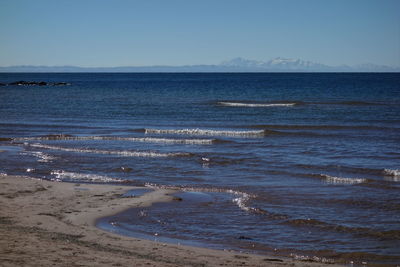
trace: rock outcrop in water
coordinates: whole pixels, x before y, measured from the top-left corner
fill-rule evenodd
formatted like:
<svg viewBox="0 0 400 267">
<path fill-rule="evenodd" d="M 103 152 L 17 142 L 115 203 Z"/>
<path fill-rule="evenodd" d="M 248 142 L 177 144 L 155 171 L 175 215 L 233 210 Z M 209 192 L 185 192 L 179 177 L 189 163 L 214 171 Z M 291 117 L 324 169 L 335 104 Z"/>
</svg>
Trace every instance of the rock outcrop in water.
<svg viewBox="0 0 400 267">
<path fill-rule="evenodd" d="M 63 86 L 72 85 L 69 83 L 65 82 L 61 82 L 51 83 L 43 81 L 16 81 L 8 84 L 4 83 L 0 83 L 0 86 L 8 86 L 6 85 L 13 86 Z"/>
</svg>

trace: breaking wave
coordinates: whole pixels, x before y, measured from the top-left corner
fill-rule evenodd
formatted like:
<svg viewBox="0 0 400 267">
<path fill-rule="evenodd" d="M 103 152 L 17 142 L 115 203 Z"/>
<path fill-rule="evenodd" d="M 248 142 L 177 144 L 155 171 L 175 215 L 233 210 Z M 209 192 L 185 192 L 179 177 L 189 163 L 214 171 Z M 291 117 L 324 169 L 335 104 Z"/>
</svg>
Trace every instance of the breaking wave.
<svg viewBox="0 0 400 267">
<path fill-rule="evenodd" d="M 206 136 L 224 136 L 247 137 L 260 137 L 265 136 L 266 132 L 266 131 L 262 130 L 246 131 L 221 130 L 201 129 L 145 129 L 145 133 L 148 134 L 178 134 L 183 135 Z"/>
<path fill-rule="evenodd" d="M 164 153 L 148 151 L 126 151 L 104 150 L 91 149 L 77 148 L 70 148 L 54 146 L 49 145 L 37 144 L 29 144 L 29 146 L 37 148 L 41 148 L 55 150 L 59 150 L 68 152 L 89 153 L 97 154 L 116 155 L 127 157 L 170 157 L 189 156 L 192 154 L 188 153 Z"/>
<path fill-rule="evenodd" d="M 161 138 L 157 138 L 147 137 L 143 138 L 137 137 L 118 137 L 96 136 L 88 136 L 78 137 L 67 135 L 53 135 L 49 136 L 38 137 L 18 138 L 13 139 L 19 141 L 43 140 L 70 140 L 75 141 L 88 140 L 96 140 L 119 141 L 143 142 L 152 143 L 157 143 L 178 144 L 202 145 L 208 145 L 212 144 L 218 140 L 214 139 L 183 139 Z"/>
<path fill-rule="evenodd" d="M 38 162 L 51 162 L 57 158 L 39 151 L 27 151 L 20 154 L 25 155 L 27 155 L 36 157 Z"/>
<path fill-rule="evenodd" d="M 218 102 L 218 105 L 233 107 L 289 107 L 294 106 L 298 103 L 250 103 L 232 102 Z"/>
<path fill-rule="evenodd" d="M 398 169 L 385 169 L 383 170 L 384 180 L 395 182 L 400 182 L 400 170 Z"/>
<path fill-rule="evenodd" d="M 63 181 L 61 180 L 75 180 L 91 182 L 122 182 L 123 180 L 116 178 L 114 178 L 92 174 L 77 173 L 73 172 L 69 172 L 61 170 L 55 170 L 51 172 L 51 175 L 55 175 L 55 180 Z"/>
<path fill-rule="evenodd" d="M 392 176 L 396 177 L 400 176 L 400 170 L 398 169 L 384 169 L 383 174 L 384 172 L 384 175 Z"/>
<path fill-rule="evenodd" d="M 337 184 L 358 184 L 367 182 L 368 180 L 364 178 L 350 178 L 338 177 L 322 174 L 320 174 L 320 177 L 324 178 L 328 183 Z"/>
<path fill-rule="evenodd" d="M 247 205 L 247 202 L 251 199 L 255 197 L 255 195 L 254 195 L 240 191 L 229 189 L 218 188 L 208 187 L 191 187 L 179 186 L 161 185 L 153 183 L 145 183 L 145 186 L 151 188 L 169 189 L 187 192 L 204 192 L 221 193 L 225 193 L 233 195 L 234 197 L 231 201 L 236 204 L 239 208 L 245 211 L 253 211 L 254 208 L 251 207 Z"/>
</svg>

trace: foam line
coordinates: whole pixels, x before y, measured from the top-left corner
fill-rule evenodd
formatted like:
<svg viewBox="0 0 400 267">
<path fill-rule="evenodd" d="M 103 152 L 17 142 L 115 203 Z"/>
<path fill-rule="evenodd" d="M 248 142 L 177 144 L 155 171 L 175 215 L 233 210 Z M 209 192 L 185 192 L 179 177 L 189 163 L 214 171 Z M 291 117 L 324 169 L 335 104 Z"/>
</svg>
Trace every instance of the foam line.
<svg viewBox="0 0 400 267">
<path fill-rule="evenodd" d="M 96 136 L 87 136 L 81 137 L 65 136 L 62 135 L 58 136 L 52 136 L 36 137 L 20 138 L 16 138 L 13 140 L 21 141 L 44 140 L 70 140 L 74 141 L 87 140 L 96 140 L 119 141 L 143 142 L 152 143 L 157 143 L 178 144 L 202 145 L 208 145 L 212 144 L 217 140 L 213 139 L 181 139 L 163 138 L 143 137 L 145 138 L 133 137 L 118 137 Z"/>
<path fill-rule="evenodd" d="M 396 177 L 400 176 L 400 170 L 396 169 L 384 169 L 384 175 L 392 176 Z"/>
<path fill-rule="evenodd" d="M 320 176 L 325 179 L 328 183 L 337 184 L 358 184 L 367 182 L 367 179 L 363 178 L 350 178 L 338 177 L 322 174 Z"/>
<path fill-rule="evenodd" d="M 265 136 L 265 130 L 243 131 L 222 130 L 200 129 L 145 129 L 145 133 L 148 134 L 177 134 L 184 135 L 207 136 L 226 136 L 247 137 L 256 137 Z"/>
<path fill-rule="evenodd" d="M 41 148 L 55 150 L 59 150 L 68 152 L 89 153 L 98 154 L 117 155 L 127 157 L 170 157 L 185 156 L 189 156 L 192 154 L 188 153 L 163 153 L 148 151 L 125 151 L 103 150 L 92 149 L 74 148 L 69 148 L 54 146 L 39 144 L 29 144 L 29 146 L 37 148 Z"/>
<path fill-rule="evenodd" d="M 234 107 L 288 107 L 296 105 L 296 103 L 248 103 L 230 102 L 218 102 L 219 105 Z"/>
<path fill-rule="evenodd" d="M 55 170 L 51 172 L 51 175 L 54 175 L 56 178 L 56 180 L 78 180 L 82 181 L 99 182 L 121 182 L 122 180 L 120 179 L 104 176 L 92 174 L 77 173 L 73 172 L 69 172 L 61 170 Z"/>
</svg>

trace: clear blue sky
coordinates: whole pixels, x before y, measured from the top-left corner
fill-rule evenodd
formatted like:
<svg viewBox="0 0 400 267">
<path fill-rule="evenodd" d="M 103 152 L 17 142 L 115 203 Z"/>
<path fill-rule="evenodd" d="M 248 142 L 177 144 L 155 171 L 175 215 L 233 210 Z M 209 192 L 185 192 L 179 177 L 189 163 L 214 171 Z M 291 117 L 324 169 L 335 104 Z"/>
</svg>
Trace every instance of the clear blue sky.
<svg viewBox="0 0 400 267">
<path fill-rule="evenodd" d="M 266 60 L 276 57 L 300 58 L 330 65 L 370 63 L 400 66 L 400 0 L 140 0 L 0 0 L 0 66 L 23 65 L 127 66 L 205 64 L 216 64 L 222 61 L 236 57 L 260 60 Z"/>
</svg>

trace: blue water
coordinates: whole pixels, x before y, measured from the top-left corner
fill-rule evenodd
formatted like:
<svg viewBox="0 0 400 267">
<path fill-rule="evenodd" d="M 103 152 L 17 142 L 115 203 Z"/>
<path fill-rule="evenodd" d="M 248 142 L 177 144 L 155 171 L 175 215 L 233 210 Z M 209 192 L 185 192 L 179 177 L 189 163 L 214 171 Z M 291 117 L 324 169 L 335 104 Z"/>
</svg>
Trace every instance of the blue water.
<svg viewBox="0 0 400 267">
<path fill-rule="evenodd" d="M 146 74 L 142 73 L 14 74 L 1 73 L 0 82 L 28 81 L 69 82 L 69 86 L 0 86 L 0 152 L 0 172 L 4 175 L 21 175 L 54 180 L 147 185 L 180 188 L 182 201 L 157 204 L 144 210 L 131 210 L 101 221 L 104 228 L 112 221 L 112 229 L 122 234 L 163 239 L 175 242 L 263 253 L 316 256 L 344 262 L 349 260 L 398 264 L 400 251 L 400 74 L 310 73 L 236 74 Z"/>
</svg>

